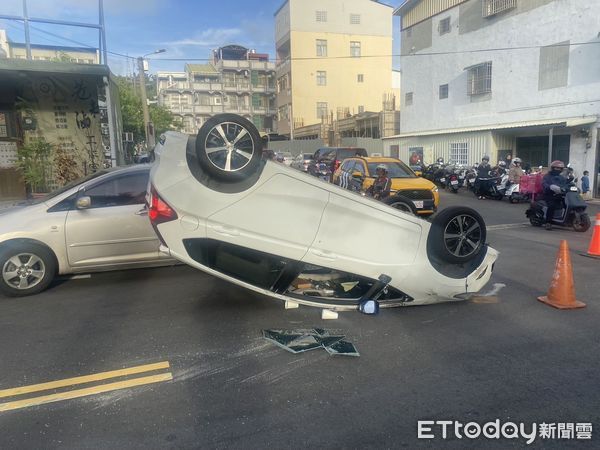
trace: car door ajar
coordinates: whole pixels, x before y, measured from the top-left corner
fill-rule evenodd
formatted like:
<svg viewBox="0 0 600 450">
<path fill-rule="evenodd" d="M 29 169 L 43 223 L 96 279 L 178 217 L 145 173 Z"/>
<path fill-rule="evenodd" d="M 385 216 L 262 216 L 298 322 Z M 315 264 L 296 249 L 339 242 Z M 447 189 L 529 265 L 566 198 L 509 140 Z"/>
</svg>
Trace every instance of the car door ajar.
<svg viewBox="0 0 600 450">
<path fill-rule="evenodd" d="M 85 209 L 72 208 L 67 214 L 65 233 L 69 264 L 74 268 L 133 263 L 160 259 L 158 250 L 159 242 L 150 224 L 145 206 L 145 195 L 149 171 L 135 171 L 125 174 L 118 174 L 86 187 L 79 192 L 78 196 L 90 196 L 91 206 Z"/>
</svg>

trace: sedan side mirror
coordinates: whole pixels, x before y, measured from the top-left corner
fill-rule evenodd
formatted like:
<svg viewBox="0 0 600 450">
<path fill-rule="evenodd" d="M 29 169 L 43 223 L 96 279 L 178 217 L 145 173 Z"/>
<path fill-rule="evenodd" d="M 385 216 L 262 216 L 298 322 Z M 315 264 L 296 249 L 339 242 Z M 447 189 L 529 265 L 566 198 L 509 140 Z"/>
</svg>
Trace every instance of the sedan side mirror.
<svg viewBox="0 0 600 450">
<path fill-rule="evenodd" d="M 91 207 L 91 198 L 88 196 L 82 196 L 76 199 L 76 208 L 81 210 L 82 209 L 87 209 Z"/>
</svg>

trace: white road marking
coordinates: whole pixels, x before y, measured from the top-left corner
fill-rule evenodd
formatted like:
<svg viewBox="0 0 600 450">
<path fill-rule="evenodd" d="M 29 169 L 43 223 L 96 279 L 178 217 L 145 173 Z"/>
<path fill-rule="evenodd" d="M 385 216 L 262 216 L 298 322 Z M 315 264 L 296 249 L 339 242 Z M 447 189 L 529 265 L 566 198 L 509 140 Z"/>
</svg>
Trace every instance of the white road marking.
<svg viewBox="0 0 600 450">
<path fill-rule="evenodd" d="M 495 225 L 491 225 L 487 226 L 487 230 L 500 230 L 516 228 L 522 228 L 527 226 L 531 226 L 529 222 L 521 222 L 523 223 L 502 224 Z"/>
</svg>

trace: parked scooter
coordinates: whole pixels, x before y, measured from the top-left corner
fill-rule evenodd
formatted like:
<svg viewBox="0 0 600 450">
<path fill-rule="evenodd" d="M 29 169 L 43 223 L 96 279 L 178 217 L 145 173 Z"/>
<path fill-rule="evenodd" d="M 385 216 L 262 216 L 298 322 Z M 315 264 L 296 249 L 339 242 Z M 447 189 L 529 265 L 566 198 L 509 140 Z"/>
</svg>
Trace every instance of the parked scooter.
<svg viewBox="0 0 600 450">
<path fill-rule="evenodd" d="M 529 194 L 522 194 L 520 191 L 520 186 L 517 182 L 517 184 L 511 184 L 505 190 L 505 196 L 509 201 L 511 203 L 517 203 L 522 202 L 529 201 L 531 197 Z"/>
<path fill-rule="evenodd" d="M 571 183 L 565 187 L 561 188 L 561 193 L 555 195 L 561 199 L 562 207 L 556 209 L 551 224 L 566 227 L 571 227 L 578 232 L 584 232 L 588 230 L 591 225 L 590 217 L 586 212 L 587 204 L 583 199 L 574 183 Z M 529 218 L 531 225 L 540 227 L 545 223 L 545 219 L 547 208 L 547 203 L 543 200 L 539 200 L 534 202 L 526 212 L 526 216 Z"/>
<path fill-rule="evenodd" d="M 325 181 L 329 181 L 331 178 L 331 171 L 327 163 L 319 163 L 317 166 L 317 177 Z"/>
<path fill-rule="evenodd" d="M 494 176 L 488 177 L 475 179 L 478 184 L 478 189 L 474 187 L 474 192 L 476 196 L 495 199 L 500 201 L 504 196 L 504 191 L 500 191 L 499 188 L 500 177 Z"/>
</svg>

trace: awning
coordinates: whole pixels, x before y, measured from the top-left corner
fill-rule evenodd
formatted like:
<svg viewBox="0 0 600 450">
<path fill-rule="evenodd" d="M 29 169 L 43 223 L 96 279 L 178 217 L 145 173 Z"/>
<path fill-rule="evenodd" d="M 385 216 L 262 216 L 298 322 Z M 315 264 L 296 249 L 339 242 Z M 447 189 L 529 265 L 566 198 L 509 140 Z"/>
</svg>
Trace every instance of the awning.
<svg viewBox="0 0 600 450">
<path fill-rule="evenodd" d="M 539 126 L 574 127 L 586 125 L 594 123 L 599 120 L 598 116 L 586 116 L 584 117 L 550 119 L 525 122 L 515 122 L 511 123 L 460 128 L 432 130 L 418 132 L 402 133 L 397 135 L 381 138 L 386 139 L 438 135 L 451 134 L 481 131 L 490 131 L 508 129 L 514 129 L 534 127 Z"/>
</svg>

